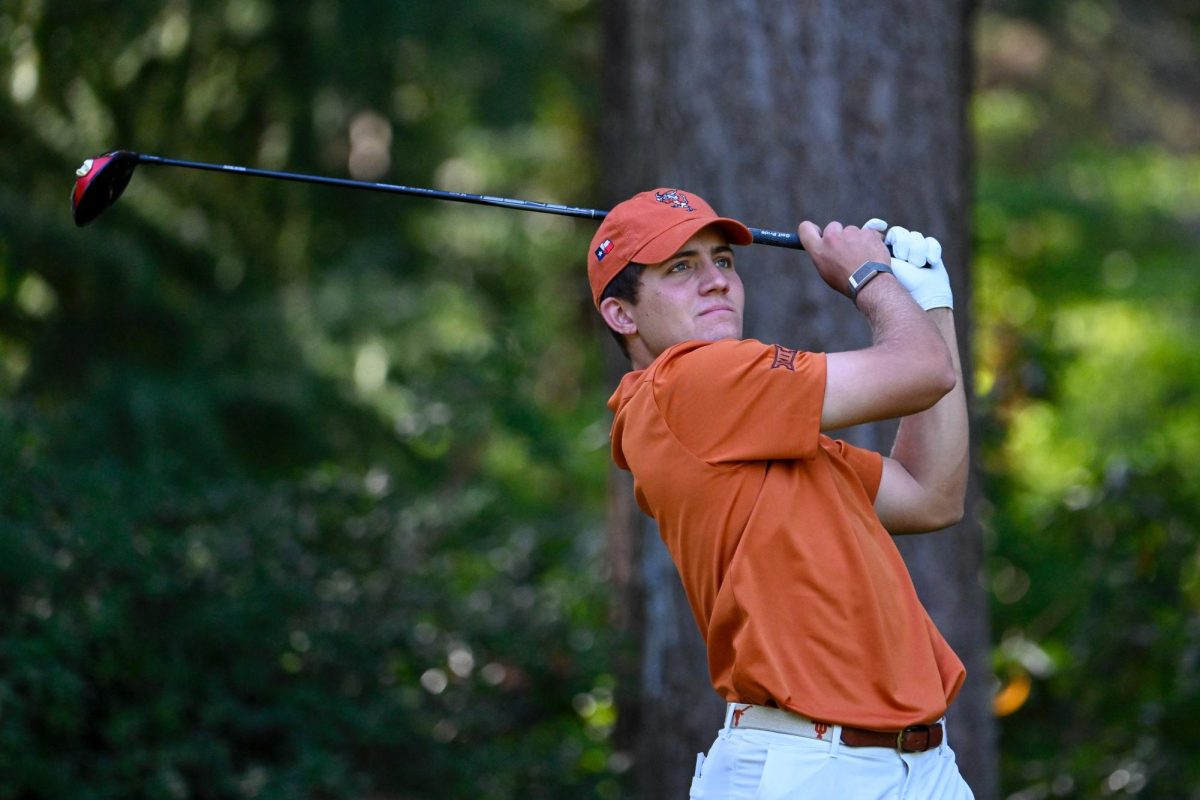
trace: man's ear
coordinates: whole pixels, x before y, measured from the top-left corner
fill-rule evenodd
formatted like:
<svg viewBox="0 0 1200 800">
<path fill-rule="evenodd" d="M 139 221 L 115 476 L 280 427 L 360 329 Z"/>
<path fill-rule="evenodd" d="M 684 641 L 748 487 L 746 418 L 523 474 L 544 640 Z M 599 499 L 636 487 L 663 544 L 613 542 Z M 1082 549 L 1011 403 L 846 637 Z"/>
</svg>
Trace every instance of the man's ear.
<svg viewBox="0 0 1200 800">
<path fill-rule="evenodd" d="M 637 333 L 637 324 L 626 307 L 624 302 L 613 296 L 602 299 L 599 310 L 601 315 L 608 326 L 619 334 L 630 335 Z"/>
</svg>

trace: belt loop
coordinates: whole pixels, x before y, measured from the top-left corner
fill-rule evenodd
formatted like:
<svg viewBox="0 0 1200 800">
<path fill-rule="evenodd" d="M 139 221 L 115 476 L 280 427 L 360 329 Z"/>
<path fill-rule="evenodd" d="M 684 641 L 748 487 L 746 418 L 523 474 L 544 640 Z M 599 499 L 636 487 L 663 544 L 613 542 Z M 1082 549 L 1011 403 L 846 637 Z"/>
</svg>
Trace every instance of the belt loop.
<svg viewBox="0 0 1200 800">
<path fill-rule="evenodd" d="M 727 703 L 725 718 L 723 727 L 720 734 L 727 738 L 731 731 L 732 727 L 732 720 L 736 703 Z"/>
<path fill-rule="evenodd" d="M 947 721 L 945 715 L 937 721 L 942 727 L 942 739 L 941 744 L 937 747 L 938 752 L 942 752 L 949 747 L 948 740 L 948 736 Z"/>
<path fill-rule="evenodd" d="M 832 759 L 838 757 L 838 753 L 842 742 L 841 738 L 842 726 L 838 724 L 834 724 L 831 729 L 831 741 L 829 755 Z"/>
</svg>

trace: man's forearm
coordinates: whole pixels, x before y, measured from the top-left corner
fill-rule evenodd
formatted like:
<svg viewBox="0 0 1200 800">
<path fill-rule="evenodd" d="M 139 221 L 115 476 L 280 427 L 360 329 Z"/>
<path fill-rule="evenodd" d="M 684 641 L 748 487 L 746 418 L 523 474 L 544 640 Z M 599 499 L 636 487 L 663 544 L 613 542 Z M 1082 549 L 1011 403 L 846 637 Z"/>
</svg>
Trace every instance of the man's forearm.
<svg viewBox="0 0 1200 800">
<path fill-rule="evenodd" d="M 968 419 L 965 390 L 952 310 L 948 308 L 938 308 L 927 312 L 946 344 L 951 356 L 957 381 L 954 388 L 927 410 L 905 417 L 901 421 L 891 457 L 902 464 L 927 495 L 931 510 L 936 518 L 944 521 L 944 528 L 962 517 L 968 469 L 969 449 Z"/>
<path fill-rule="evenodd" d="M 859 297 L 859 308 L 871 326 L 873 341 L 871 346 L 860 350 L 826 354 L 826 390 L 822 408 L 821 429 L 826 431 L 884 419 L 903 417 L 928 410 L 957 384 L 952 362 L 944 341 L 931 315 L 923 311 L 891 276 L 883 276 L 868 284 Z"/>
</svg>

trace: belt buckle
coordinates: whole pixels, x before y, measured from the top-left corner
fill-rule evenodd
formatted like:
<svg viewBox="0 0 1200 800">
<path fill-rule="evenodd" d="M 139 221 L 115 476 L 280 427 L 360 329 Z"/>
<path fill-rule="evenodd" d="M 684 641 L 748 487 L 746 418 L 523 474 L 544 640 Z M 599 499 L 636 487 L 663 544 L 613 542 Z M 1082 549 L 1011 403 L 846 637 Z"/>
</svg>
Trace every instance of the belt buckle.
<svg viewBox="0 0 1200 800">
<path fill-rule="evenodd" d="M 919 724 L 906 727 L 898 732 L 896 740 L 896 748 L 899 753 L 912 752 L 923 752 L 929 749 L 931 726 L 927 724 Z M 925 735 L 924 747 L 920 749 L 915 748 L 909 749 L 905 749 L 905 736 L 910 733 L 918 733 L 922 731 Z"/>
</svg>

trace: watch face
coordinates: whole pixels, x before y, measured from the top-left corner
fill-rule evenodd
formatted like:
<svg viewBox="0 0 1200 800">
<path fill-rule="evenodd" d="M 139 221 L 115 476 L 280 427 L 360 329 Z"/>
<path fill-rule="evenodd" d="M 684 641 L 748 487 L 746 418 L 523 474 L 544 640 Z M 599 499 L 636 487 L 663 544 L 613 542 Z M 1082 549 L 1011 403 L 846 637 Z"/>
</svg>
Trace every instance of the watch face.
<svg viewBox="0 0 1200 800">
<path fill-rule="evenodd" d="M 851 275 L 850 280 L 852 286 L 856 287 L 860 286 L 870 278 L 877 270 L 873 264 L 869 263 L 863 265 Z"/>
<path fill-rule="evenodd" d="M 853 273 L 849 279 L 850 293 L 851 300 L 855 300 L 860 289 L 864 285 L 876 275 L 882 272 L 892 273 L 892 269 L 888 266 L 877 262 L 866 262 Z"/>
</svg>

